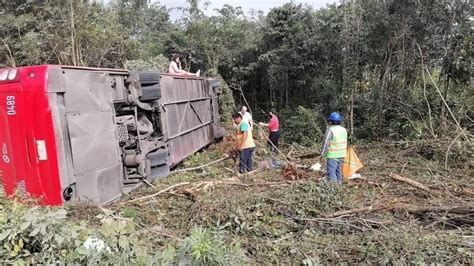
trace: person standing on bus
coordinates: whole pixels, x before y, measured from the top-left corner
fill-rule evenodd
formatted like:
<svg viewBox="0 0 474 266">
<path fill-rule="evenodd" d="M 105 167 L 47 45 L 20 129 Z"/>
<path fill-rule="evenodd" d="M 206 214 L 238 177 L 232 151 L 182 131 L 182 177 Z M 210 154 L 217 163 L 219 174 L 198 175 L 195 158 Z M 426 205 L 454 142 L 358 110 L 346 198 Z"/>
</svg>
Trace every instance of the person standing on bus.
<svg viewBox="0 0 474 266">
<path fill-rule="evenodd" d="M 239 172 L 242 173 L 249 172 L 253 170 L 252 158 L 254 147 L 255 149 L 255 144 L 253 139 L 252 132 L 248 123 L 242 119 L 242 115 L 237 112 L 232 115 L 234 122 L 237 126 L 236 131 L 236 135 L 237 149 L 239 150 L 240 156 Z"/>
</svg>

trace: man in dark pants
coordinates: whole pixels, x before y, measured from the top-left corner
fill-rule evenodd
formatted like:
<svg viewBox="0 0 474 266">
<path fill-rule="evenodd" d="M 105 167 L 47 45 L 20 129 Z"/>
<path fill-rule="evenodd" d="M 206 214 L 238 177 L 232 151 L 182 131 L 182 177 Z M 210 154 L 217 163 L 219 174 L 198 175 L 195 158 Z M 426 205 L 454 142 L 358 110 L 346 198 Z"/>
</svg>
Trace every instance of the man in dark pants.
<svg viewBox="0 0 474 266">
<path fill-rule="evenodd" d="M 275 151 L 275 148 L 278 148 L 278 144 L 280 136 L 279 127 L 279 120 L 275 112 L 273 110 L 269 112 L 270 118 L 269 122 L 267 124 L 265 123 L 260 122 L 259 125 L 263 127 L 264 126 L 268 127 L 269 131 L 269 140 L 267 144 L 271 151 Z"/>
<path fill-rule="evenodd" d="M 347 132 L 345 128 L 340 125 L 342 118 L 340 114 L 336 112 L 334 112 L 329 115 L 328 119 L 329 125 L 325 134 L 323 142 L 323 148 L 321 154 L 321 160 L 326 157 L 327 161 L 327 173 L 330 180 L 339 184 L 341 184 L 343 180 L 342 173 L 342 166 L 347 153 Z"/>
<path fill-rule="evenodd" d="M 242 173 L 249 172 L 253 170 L 252 162 L 252 158 L 253 152 L 255 145 L 252 134 L 252 131 L 248 123 L 242 120 L 242 115 L 239 113 L 234 113 L 232 116 L 234 122 L 237 126 L 236 130 L 237 142 L 237 147 L 240 153 L 240 166 L 239 172 Z"/>
</svg>

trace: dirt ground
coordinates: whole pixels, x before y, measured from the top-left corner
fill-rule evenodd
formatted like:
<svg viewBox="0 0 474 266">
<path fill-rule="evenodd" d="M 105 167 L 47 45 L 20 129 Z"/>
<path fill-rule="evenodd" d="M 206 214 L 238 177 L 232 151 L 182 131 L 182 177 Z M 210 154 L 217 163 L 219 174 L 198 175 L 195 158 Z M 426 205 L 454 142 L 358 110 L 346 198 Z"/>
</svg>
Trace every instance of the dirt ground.
<svg viewBox="0 0 474 266">
<path fill-rule="evenodd" d="M 288 169 L 260 170 L 250 175 L 238 176 L 235 171 L 236 161 L 231 159 L 200 169 L 173 174 L 167 178 L 156 182 L 154 187 L 147 186 L 124 197 L 109 208 L 119 211 L 150 230 L 154 237 L 154 246 L 159 250 L 186 237 L 194 226 L 201 226 L 219 232 L 228 243 L 237 244 L 243 249 L 250 263 L 285 263 L 311 265 L 317 263 L 383 263 L 392 262 L 417 263 L 421 262 L 472 263 L 474 243 L 474 200 L 473 161 L 456 159 L 458 155 L 454 148 L 446 169 L 444 161 L 446 150 L 439 148 L 437 142 L 384 142 L 353 145 L 365 167 L 358 172 L 366 179 L 356 182 L 347 182 L 340 186 L 327 182 L 322 172 L 308 172 L 300 168 L 297 173 L 298 180 L 288 180 Z M 231 151 L 230 138 L 187 159 L 177 170 L 200 166 L 221 158 Z M 315 151 L 296 146 L 284 145 L 281 152 L 293 158 Z M 261 146 L 255 156 L 255 166 L 270 156 Z M 393 179 L 394 174 L 419 182 L 424 189 Z M 301 165 L 311 165 L 318 160 L 312 157 L 291 162 Z M 91 211 L 89 219 L 94 219 L 95 212 Z M 82 211 L 81 220 L 89 215 Z"/>
</svg>

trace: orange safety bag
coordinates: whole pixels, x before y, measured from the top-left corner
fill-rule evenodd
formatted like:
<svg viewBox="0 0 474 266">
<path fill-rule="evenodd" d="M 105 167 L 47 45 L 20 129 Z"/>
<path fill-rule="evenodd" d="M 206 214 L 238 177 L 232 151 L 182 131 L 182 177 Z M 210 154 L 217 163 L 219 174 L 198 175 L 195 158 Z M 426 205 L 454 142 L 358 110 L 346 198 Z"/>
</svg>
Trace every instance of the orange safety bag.
<svg viewBox="0 0 474 266">
<path fill-rule="evenodd" d="M 363 165 L 357 156 L 352 146 L 348 146 L 347 150 L 347 154 L 345 158 L 344 157 L 344 161 L 342 169 L 343 179 L 347 179 L 363 167 Z"/>
</svg>

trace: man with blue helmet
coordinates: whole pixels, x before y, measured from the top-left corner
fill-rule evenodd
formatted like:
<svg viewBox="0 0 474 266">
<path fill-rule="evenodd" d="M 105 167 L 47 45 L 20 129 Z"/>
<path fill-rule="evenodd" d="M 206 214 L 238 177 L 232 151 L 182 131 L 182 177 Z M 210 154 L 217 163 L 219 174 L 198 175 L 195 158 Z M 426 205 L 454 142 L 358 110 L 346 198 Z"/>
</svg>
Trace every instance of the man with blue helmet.
<svg viewBox="0 0 474 266">
<path fill-rule="evenodd" d="M 326 158 L 327 160 L 327 170 L 328 176 L 330 180 L 340 184 L 343 180 L 342 175 L 342 167 L 347 151 L 347 132 L 345 128 L 340 125 L 342 120 L 341 115 L 337 112 L 332 112 L 328 118 L 329 126 L 326 131 L 323 142 L 323 146 L 321 154 L 321 159 Z"/>
</svg>

